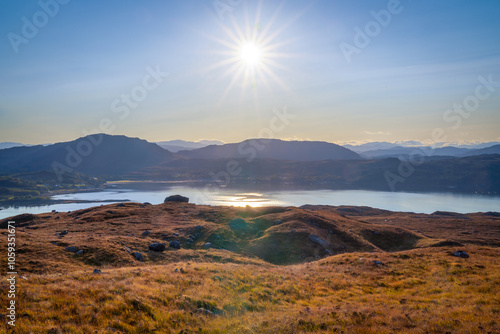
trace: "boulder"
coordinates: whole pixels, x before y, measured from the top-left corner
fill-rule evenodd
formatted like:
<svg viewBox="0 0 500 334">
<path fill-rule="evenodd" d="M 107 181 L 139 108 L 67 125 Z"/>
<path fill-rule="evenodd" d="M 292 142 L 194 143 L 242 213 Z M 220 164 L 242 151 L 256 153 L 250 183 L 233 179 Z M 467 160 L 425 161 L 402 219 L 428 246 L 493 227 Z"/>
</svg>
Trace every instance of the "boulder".
<svg viewBox="0 0 500 334">
<path fill-rule="evenodd" d="M 66 251 L 74 253 L 76 253 L 80 250 L 77 247 L 73 246 L 69 246 L 65 248 L 65 252 Z"/>
<path fill-rule="evenodd" d="M 327 247 L 329 243 L 318 236 L 313 234 L 308 236 L 309 240 L 324 247 Z"/>
<path fill-rule="evenodd" d="M 374 260 L 373 262 L 375 266 L 376 265 L 383 266 L 384 264 L 384 263 L 378 260 Z"/>
<path fill-rule="evenodd" d="M 164 203 L 169 202 L 183 202 L 188 203 L 190 198 L 179 195 L 172 195 L 165 198 Z"/>
<path fill-rule="evenodd" d="M 76 255 L 83 255 L 84 251 L 80 249 L 80 251 L 79 249 L 76 253 Z"/>
<path fill-rule="evenodd" d="M 144 258 L 142 254 L 143 253 L 138 252 L 134 252 L 133 254 L 132 252 L 132 256 L 137 260 L 141 262 L 145 261 L 144 260 Z"/>
<path fill-rule="evenodd" d="M 170 241 L 169 244 L 169 246 L 176 249 L 180 249 L 181 247 L 181 245 L 179 241 Z"/>
<path fill-rule="evenodd" d="M 206 243 L 202 246 L 205 248 L 211 248 L 212 246 L 213 245 L 209 242 Z"/>
<path fill-rule="evenodd" d="M 94 269 L 93 272 L 95 274 L 100 274 L 103 272 L 99 269 Z"/>
<path fill-rule="evenodd" d="M 165 243 L 153 243 L 149 245 L 149 250 L 150 250 L 158 252 L 162 252 L 164 251 L 166 247 Z"/>
<path fill-rule="evenodd" d="M 462 258 L 469 258 L 468 252 L 467 254 L 465 251 L 459 250 L 460 251 L 456 251 L 453 253 L 453 257 L 454 256 Z"/>
<path fill-rule="evenodd" d="M 150 231 L 147 230 L 145 231 L 141 234 L 141 236 L 146 237 L 150 234 Z"/>
<path fill-rule="evenodd" d="M 65 231 L 62 231 L 58 234 L 62 236 L 63 235 L 67 235 L 68 234 L 68 230 L 63 230 Z"/>
</svg>

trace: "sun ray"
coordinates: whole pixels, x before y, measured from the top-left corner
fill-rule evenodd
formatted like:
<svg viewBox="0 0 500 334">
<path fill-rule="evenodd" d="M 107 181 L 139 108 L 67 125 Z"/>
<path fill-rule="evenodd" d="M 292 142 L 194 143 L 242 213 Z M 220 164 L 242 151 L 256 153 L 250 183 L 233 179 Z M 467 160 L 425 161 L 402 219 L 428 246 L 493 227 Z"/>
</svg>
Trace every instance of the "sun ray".
<svg viewBox="0 0 500 334">
<path fill-rule="evenodd" d="M 242 22 L 238 23 L 236 17 L 231 15 L 229 24 L 218 23 L 224 35 L 216 37 L 210 36 L 210 38 L 223 48 L 209 53 L 226 58 L 206 67 L 204 71 L 222 70 L 223 71 L 214 82 L 219 82 L 226 78 L 231 77 L 219 101 L 218 106 L 224 101 L 235 88 L 241 88 L 240 99 L 249 95 L 245 92 L 250 93 L 254 100 L 259 98 L 259 86 L 269 92 L 277 88 L 289 91 L 288 87 L 279 76 L 279 72 L 291 72 L 280 60 L 294 57 L 294 55 L 283 51 L 285 47 L 296 41 L 297 37 L 285 39 L 281 38 L 283 33 L 291 23 L 296 20 L 298 16 L 294 16 L 283 25 L 275 26 L 286 1 L 281 2 L 261 28 L 261 22 L 263 10 L 263 1 L 259 1 L 257 5 L 255 15 L 251 18 L 245 8 Z M 226 71 L 221 69 L 227 67 Z M 258 104 L 258 100 L 253 102 Z"/>
</svg>

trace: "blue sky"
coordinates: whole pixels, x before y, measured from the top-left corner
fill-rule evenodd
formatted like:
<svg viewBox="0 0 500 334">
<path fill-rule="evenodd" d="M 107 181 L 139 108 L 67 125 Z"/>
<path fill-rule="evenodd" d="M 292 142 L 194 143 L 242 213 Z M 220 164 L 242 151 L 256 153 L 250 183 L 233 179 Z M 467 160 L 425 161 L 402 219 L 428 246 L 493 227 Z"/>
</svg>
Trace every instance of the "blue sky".
<svg viewBox="0 0 500 334">
<path fill-rule="evenodd" d="M 494 0 L 392 1 L 364 0 L 357 1 L 311 0 L 269 1 L 217 0 L 217 9 L 212 0 L 87 1 L 67 0 L 18 1 L 0 0 L 0 140 L 35 144 L 71 140 L 90 132 L 104 132 L 144 138 L 150 141 L 217 139 L 230 143 L 267 134 L 277 110 L 295 116 L 271 133 L 275 138 L 321 140 L 340 143 L 353 142 L 415 140 L 430 142 L 445 138 L 449 142 L 495 141 L 500 137 L 500 86 L 480 82 L 500 82 L 500 2 Z M 252 66 L 241 61 L 238 49 L 253 38 L 262 57 Z M 469 102 L 469 110 L 452 109 Z M 161 72 L 156 82 L 150 72 Z M 28 30 L 31 24 L 38 31 Z"/>
</svg>

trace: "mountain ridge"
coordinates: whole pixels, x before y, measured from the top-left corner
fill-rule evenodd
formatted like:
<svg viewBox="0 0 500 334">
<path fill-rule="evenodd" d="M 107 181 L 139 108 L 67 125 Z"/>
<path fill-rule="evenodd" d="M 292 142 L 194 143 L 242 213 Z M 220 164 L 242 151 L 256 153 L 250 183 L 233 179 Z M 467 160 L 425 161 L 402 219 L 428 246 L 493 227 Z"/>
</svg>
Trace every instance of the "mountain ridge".
<svg viewBox="0 0 500 334">
<path fill-rule="evenodd" d="M 40 145 L 27 147 L 26 146 L 0 150 L 0 173 L 6 174 L 10 173 L 27 172 L 46 170 L 52 170 L 62 175 L 66 172 L 74 171 L 97 176 L 136 171 L 146 167 L 159 164 L 173 158 L 173 154 L 156 145 L 142 139 L 116 135 L 97 134 L 79 138 L 73 141 L 57 143 L 47 146 Z"/>
<path fill-rule="evenodd" d="M 203 159 L 230 159 L 245 158 L 252 160 L 257 158 L 264 159 L 268 159 L 296 161 L 346 160 L 362 160 L 360 155 L 350 150 L 339 145 L 322 141 L 285 141 L 278 139 L 268 139 L 256 138 L 254 139 L 248 139 L 238 143 L 234 143 L 219 145 L 212 145 L 195 150 L 178 152 L 179 155 L 190 158 Z"/>
</svg>

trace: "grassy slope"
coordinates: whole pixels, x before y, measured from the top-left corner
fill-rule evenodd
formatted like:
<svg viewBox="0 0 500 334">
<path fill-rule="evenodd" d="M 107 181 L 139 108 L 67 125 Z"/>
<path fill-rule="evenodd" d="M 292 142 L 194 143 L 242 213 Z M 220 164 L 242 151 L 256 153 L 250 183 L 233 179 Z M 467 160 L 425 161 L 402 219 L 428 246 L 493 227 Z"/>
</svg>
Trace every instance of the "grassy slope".
<svg viewBox="0 0 500 334">
<path fill-rule="evenodd" d="M 322 208 L 316 211 L 290 208 L 242 209 L 170 204 L 143 207 L 132 203 L 122 207 L 111 205 L 68 213 L 56 213 L 18 217 L 18 267 L 26 269 L 19 283 L 17 333 L 114 333 L 305 333 L 310 332 L 391 333 L 499 332 L 500 296 L 499 248 L 482 245 L 469 245 L 461 247 L 432 247 L 401 250 L 409 245 L 405 242 L 389 252 L 384 251 L 396 237 L 408 238 L 412 247 L 434 243 L 441 239 L 384 224 L 351 218 L 356 214 L 344 209 L 343 214 Z M 252 252 L 254 243 L 260 240 L 277 240 L 276 235 L 287 239 L 309 257 L 295 257 L 296 264 L 284 266 L 265 262 Z M 177 232 L 184 249 L 147 254 L 144 249 L 151 241 L 160 241 L 163 234 L 170 238 Z M 463 219 L 472 224 L 482 222 L 486 240 L 498 240 L 498 217 L 468 215 Z M 338 255 L 324 256 L 318 246 L 307 239 L 307 233 L 314 233 L 334 244 L 343 242 L 348 248 L 341 251 L 331 247 Z M 232 250 L 203 249 L 202 244 L 215 233 L 222 235 L 226 246 L 236 241 L 248 246 Z M 250 231 L 237 235 L 227 227 L 227 221 L 241 216 L 251 225 Z M 433 223 L 440 236 L 439 224 L 448 224 L 447 220 L 427 215 L 420 218 L 423 227 Z M 204 228 L 194 245 L 188 246 L 184 238 L 198 225 Z M 82 257 L 63 251 L 65 245 L 74 245 L 86 250 Z M 124 247 L 145 253 L 145 263 L 136 262 Z M 468 259 L 455 258 L 448 253 L 462 248 L 472 256 Z M 6 301 L 6 280 L 1 279 L 0 300 Z M 377 231 L 379 248 L 368 240 L 375 237 L 366 231 Z M 68 228 L 69 234 L 62 238 L 55 236 L 55 232 Z M 98 275 L 90 273 L 97 265 L 105 272 Z M 368 209 L 362 209 L 365 218 L 374 216 Z M 148 237 L 139 236 L 146 228 L 152 232 Z M 457 230 L 449 233 L 449 239 L 462 234 Z M 380 267 L 372 262 L 377 259 L 386 264 Z M 336 233 L 328 240 L 329 231 L 334 228 Z M 2 234 L 1 247 L 5 249 L 5 235 Z M 281 224 L 265 225 L 279 219 Z M 275 252 L 291 250 L 278 247 Z M 383 219 L 379 212 L 375 218 Z"/>
</svg>

